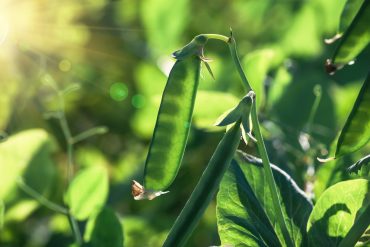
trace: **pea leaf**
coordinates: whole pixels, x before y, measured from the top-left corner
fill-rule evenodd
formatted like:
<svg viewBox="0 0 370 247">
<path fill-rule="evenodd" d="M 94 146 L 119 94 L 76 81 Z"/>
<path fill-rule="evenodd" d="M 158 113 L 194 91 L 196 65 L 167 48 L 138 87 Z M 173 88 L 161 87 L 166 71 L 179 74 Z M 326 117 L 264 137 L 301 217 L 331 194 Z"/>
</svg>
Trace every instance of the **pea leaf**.
<svg viewBox="0 0 370 247">
<path fill-rule="evenodd" d="M 332 186 L 324 192 L 318 200 L 309 218 L 307 229 L 309 241 L 314 246 L 338 246 L 338 245 L 348 232 L 358 216 L 360 208 L 369 204 L 370 200 L 370 195 L 369 191 L 370 185 L 370 181 L 363 179 L 356 179 L 338 183 Z"/>
<path fill-rule="evenodd" d="M 364 0 L 347 0 L 344 6 L 343 10 L 341 14 L 340 21 L 338 29 L 339 29 L 339 33 L 341 33 L 345 31 L 351 23 L 359 10 Z"/>
<path fill-rule="evenodd" d="M 72 214 L 76 219 L 81 220 L 85 220 L 91 215 L 99 211 L 104 205 L 106 201 L 108 194 L 109 187 L 108 174 L 106 170 L 103 166 L 93 166 L 83 170 L 76 175 L 69 186 L 64 198 L 65 202 L 69 207 Z"/>
<path fill-rule="evenodd" d="M 177 175 L 185 148 L 190 127 L 199 79 L 200 63 L 200 58 L 193 56 L 186 59 L 177 61 L 173 67 L 169 76 L 163 95 L 156 123 L 145 166 L 144 177 L 144 186 L 147 190 L 158 191 L 164 190 L 170 185 Z"/>
<path fill-rule="evenodd" d="M 358 95 L 354 105 L 344 126 L 339 137 L 337 144 L 335 155 L 336 158 L 356 151 L 368 143 L 370 139 L 370 79 L 370 72 L 362 87 Z"/>
<path fill-rule="evenodd" d="M 333 56 L 332 61 L 335 66 L 339 66 L 344 65 L 350 62 L 369 44 L 370 40 L 370 30 L 369 26 L 370 20 L 370 1 L 364 0 L 362 4 L 360 9 L 354 18 L 352 22 L 344 34 L 338 46 L 335 51 Z"/>
<path fill-rule="evenodd" d="M 123 247 L 123 243 L 124 239 L 122 226 L 117 216 L 113 210 L 105 206 L 98 214 L 93 216 L 89 218 L 84 236 L 84 240 L 89 243 L 92 247 L 101 247 L 105 246 L 116 247 Z"/>
<path fill-rule="evenodd" d="M 283 241 L 283 237 L 281 232 L 277 225 L 272 203 L 270 192 L 268 188 L 261 160 L 243 153 L 238 152 L 235 156 L 229 169 L 223 178 L 217 198 L 217 217 L 219 234 L 223 245 L 246 246 L 281 246 L 281 241 Z M 293 239 L 296 246 L 304 245 L 307 241 L 306 236 L 306 224 L 312 208 L 311 202 L 306 198 L 304 194 L 290 177 L 276 166 L 272 165 L 274 175 L 277 185 L 282 204 L 283 213 L 288 227 L 289 232 Z"/>
</svg>

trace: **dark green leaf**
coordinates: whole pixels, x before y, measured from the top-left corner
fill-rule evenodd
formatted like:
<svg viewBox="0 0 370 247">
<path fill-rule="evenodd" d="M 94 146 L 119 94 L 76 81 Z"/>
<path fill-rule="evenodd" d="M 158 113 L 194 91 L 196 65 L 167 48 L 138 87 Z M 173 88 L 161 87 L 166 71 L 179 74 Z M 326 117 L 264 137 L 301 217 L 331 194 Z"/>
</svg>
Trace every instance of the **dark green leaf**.
<svg viewBox="0 0 370 247">
<path fill-rule="evenodd" d="M 351 23 L 359 10 L 364 0 L 347 0 L 341 14 L 339 26 L 339 33 L 341 33 L 345 31 Z"/>
<path fill-rule="evenodd" d="M 4 221 L 4 217 L 5 207 L 4 203 L 1 199 L 0 201 L 0 231 L 3 227 Z"/>
<path fill-rule="evenodd" d="M 336 158 L 356 151 L 368 143 L 370 139 L 370 79 L 370 72 L 362 87 L 358 95 L 354 105 L 344 126 L 339 137 L 336 150 L 335 156 Z"/>
<path fill-rule="evenodd" d="M 335 66 L 339 66 L 347 64 L 355 59 L 358 54 L 369 44 L 370 40 L 370 30 L 369 26 L 370 20 L 370 0 L 365 0 L 357 14 L 348 28 L 341 39 L 339 44 L 335 51 L 333 56 L 332 61 Z"/>
<path fill-rule="evenodd" d="M 177 61 L 171 71 L 163 95 L 154 132 L 145 166 L 144 183 L 144 187 L 148 190 L 152 190 L 157 191 L 164 190 L 170 185 L 177 175 L 185 148 L 190 126 L 199 79 L 200 65 L 200 58 L 193 56 L 186 59 Z"/>
<path fill-rule="evenodd" d="M 265 176 L 261 160 L 251 156 L 238 152 L 229 169 L 223 179 L 220 188 L 217 198 L 217 210 L 218 228 L 222 244 L 226 245 L 230 244 L 234 246 L 280 246 L 283 241 L 283 237 L 277 224 L 275 213 L 272 204 L 272 200 Z M 286 173 L 277 167 L 272 165 L 274 175 L 281 200 L 284 217 L 290 234 L 296 246 L 306 245 L 306 224 L 312 208 L 311 202 L 305 197 L 304 193 Z"/>
<path fill-rule="evenodd" d="M 104 205 L 106 201 L 108 194 L 109 187 L 108 174 L 106 170 L 103 166 L 93 166 L 83 170 L 76 175 L 69 186 L 65 196 L 65 202 L 69 207 L 72 214 L 75 218 L 79 220 L 83 220 L 87 219 L 91 215 L 97 213 Z"/>
<path fill-rule="evenodd" d="M 122 226 L 117 216 L 114 211 L 110 208 L 104 207 L 98 214 L 93 216 L 89 218 L 87 225 L 86 231 L 84 236 L 84 240 L 88 242 L 93 247 L 103 247 L 107 246 L 112 247 L 123 247 L 123 243 L 124 239 Z"/>
<path fill-rule="evenodd" d="M 363 179 L 357 179 L 338 183 L 326 190 L 318 200 L 310 216 L 309 221 L 307 226 L 309 241 L 313 246 L 337 246 L 350 229 L 359 213 L 360 208 L 369 204 L 370 200 L 370 181 Z"/>
<path fill-rule="evenodd" d="M 370 155 L 368 155 L 364 157 L 349 167 L 348 167 L 347 171 L 351 173 L 356 173 L 364 166 L 366 166 L 370 164 Z"/>
</svg>

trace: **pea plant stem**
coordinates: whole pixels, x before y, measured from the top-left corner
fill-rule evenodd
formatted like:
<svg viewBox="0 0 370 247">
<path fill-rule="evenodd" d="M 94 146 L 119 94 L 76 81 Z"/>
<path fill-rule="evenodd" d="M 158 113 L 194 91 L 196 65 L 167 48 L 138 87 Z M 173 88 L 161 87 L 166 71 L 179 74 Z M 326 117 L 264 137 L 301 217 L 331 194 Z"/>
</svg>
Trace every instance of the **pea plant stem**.
<svg viewBox="0 0 370 247">
<path fill-rule="evenodd" d="M 254 131 L 255 137 L 257 141 L 257 145 L 263 164 L 265 175 L 267 179 L 268 185 L 272 195 L 272 199 L 278 223 L 280 227 L 283 234 L 286 245 L 290 247 L 294 246 L 288 231 L 284 218 L 277 191 L 276 184 L 271 168 L 267 152 L 264 144 L 262 135 L 260 129 L 256 105 L 255 102 L 252 106 L 251 114 L 252 122 L 254 127 Z M 237 70 L 247 91 L 253 90 L 252 89 L 247 79 L 242 67 L 237 53 L 235 38 L 231 35 L 228 42 L 231 55 Z"/>
</svg>

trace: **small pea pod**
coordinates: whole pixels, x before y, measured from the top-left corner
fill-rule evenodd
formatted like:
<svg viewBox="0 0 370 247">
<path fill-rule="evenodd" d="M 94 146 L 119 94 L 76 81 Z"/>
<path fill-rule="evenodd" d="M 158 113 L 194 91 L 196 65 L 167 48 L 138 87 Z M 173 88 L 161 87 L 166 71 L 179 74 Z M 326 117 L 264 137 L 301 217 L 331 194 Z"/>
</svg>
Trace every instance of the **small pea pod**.
<svg viewBox="0 0 370 247">
<path fill-rule="evenodd" d="M 199 79 L 200 69 L 200 57 L 192 55 L 185 59 L 179 60 L 176 62 L 171 71 L 163 94 L 151 143 L 145 166 L 144 177 L 144 186 L 147 191 L 159 191 L 167 189 L 175 178 L 178 172 L 183 155 L 189 131 Z"/>
<path fill-rule="evenodd" d="M 370 0 L 364 0 L 358 12 L 348 28 L 341 39 L 339 44 L 335 51 L 333 56 L 331 60 L 329 59 L 327 60 L 326 65 L 327 71 L 332 75 L 338 67 L 339 68 L 355 59 L 358 54 L 369 44 L 370 40 L 370 30 L 369 26 L 370 20 Z"/>
<path fill-rule="evenodd" d="M 370 72 L 368 76 L 363 85 L 356 100 L 351 112 L 343 128 L 338 140 L 335 156 L 336 158 L 356 151 L 365 145 L 370 141 L 370 81 Z"/>
</svg>

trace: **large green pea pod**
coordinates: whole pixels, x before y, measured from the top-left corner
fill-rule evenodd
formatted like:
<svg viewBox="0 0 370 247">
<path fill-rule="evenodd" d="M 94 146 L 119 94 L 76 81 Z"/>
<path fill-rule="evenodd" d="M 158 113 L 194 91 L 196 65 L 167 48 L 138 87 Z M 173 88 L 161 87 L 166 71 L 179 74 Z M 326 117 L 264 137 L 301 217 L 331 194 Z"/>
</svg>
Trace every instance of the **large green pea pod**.
<svg viewBox="0 0 370 247">
<path fill-rule="evenodd" d="M 185 59 L 177 60 L 170 73 L 162 98 L 153 135 L 148 154 L 145 166 L 144 177 L 144 186 L 146 191 L 161 191 L 167 189 L 171 184 L 175 178 L 178 172 L 185 148 L 189 132 L 199 80 L 200 68 L 200 58 L 194 54 Z"/>
</svg>

